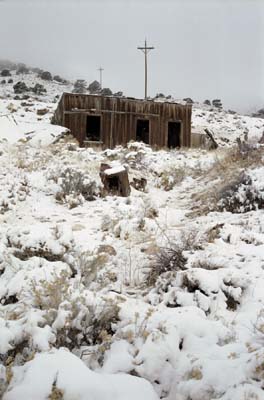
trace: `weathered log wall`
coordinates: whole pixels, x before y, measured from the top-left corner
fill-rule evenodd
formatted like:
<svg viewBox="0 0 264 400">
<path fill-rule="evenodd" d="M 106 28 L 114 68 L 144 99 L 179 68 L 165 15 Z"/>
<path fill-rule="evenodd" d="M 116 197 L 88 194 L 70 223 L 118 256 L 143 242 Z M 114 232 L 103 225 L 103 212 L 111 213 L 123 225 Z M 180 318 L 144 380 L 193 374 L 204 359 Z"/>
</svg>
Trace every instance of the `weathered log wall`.
<svg viewBox="0 0 264 400">
<path fill-rule="evenodd" d="M 54 115 L 54 122 L 70 129 L 72 133 L 78 140 L 81 146 L 85 143 L 86 135 L 87 115 L 97 115 L 101 116 L 101 142 L 105 148 L 112 148 L 120 144 L 124 145 L 131 140 L 136 140 L 136 127 L 138 119 L 148 119 L 149 123 L 150 133 L 149 144 L 161 147 L 166 147 L 168 140 L 168 121 L 181 121 L 181 146 L 191 147 L 191 114 L 192 110 L 191 105 L 185 105 L 174 103 L 137 100 L 127 98 L 107 97 L 102 96 L 64 93 L 60 101 L 57 109 Z"/>
</svg>

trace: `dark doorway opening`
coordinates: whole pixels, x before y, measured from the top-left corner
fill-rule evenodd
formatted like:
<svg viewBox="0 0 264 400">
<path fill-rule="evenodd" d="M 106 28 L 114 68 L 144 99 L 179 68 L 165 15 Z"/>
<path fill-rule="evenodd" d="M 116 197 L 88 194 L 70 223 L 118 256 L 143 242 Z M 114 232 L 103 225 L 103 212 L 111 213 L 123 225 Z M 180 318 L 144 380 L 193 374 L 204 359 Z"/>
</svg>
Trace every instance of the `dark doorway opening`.
<svg viewBox="0 0 264 400">
<path fill-rule="evenodd" d="M 91 116 L 90 114 L 87 118 L 86 134 L 87 140 L 92 141 L 100 141 L 101 135 L 101 117 L 99 116 Z"/>
<path fill-rule="evenodd" d="M 136 135 L 136 139 L 137 141 L 141 141 L 147 144 L 149 144 L 149 120 L 145 119 L 138 119 L 137 122 Z"/>
<path fill-rule="evenodd" d="M 109 177 L 108 180 L 109 190 L 110 192 L 114 192 L 119 191 L 120 181 L 118 176 L 111 176 L 113 177 Z"/>
<path fill-rule="evenodd" d="M 171 148 L 176 148 L 181 147 L 181 122 L 168 122 L 168 147 Z"/>
</svg>

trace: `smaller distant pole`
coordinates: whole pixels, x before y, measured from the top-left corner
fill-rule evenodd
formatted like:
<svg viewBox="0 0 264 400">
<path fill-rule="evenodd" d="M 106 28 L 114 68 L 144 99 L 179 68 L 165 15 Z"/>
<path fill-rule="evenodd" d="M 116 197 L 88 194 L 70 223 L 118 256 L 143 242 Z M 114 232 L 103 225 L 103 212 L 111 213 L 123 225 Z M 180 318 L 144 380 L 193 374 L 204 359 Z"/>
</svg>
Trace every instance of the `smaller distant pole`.
<svg viewBox="0 0 264 400">
<path fill-rule="evenodd" d="M 154 47 L 147 46 L 147 41 L 145 38 L 145 43 L 144 47 L 138 47 L 136 48 L 140 50 L 144 53 L 145 59 L 145 99 L 147 99 L 147 84 L 148 76 L 147 59 L 147 55 L 150 51 L 154 49 Z"/>
<path fill-rule="evenodd" d="M 104 69 L 101 67 L 100 68 L 99 66 L 98 71 L 100 71 L 100 87 L 102 90 L 102 74 Z"/>
</svg>

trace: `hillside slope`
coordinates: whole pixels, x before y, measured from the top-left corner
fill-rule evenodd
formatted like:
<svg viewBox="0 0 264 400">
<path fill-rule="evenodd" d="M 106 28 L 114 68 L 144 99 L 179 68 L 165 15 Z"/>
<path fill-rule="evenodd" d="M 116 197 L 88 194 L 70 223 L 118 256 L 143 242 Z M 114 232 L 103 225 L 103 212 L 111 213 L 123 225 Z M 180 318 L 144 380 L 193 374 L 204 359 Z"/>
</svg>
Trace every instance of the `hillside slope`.
<svg viewBox="0 0 264 400">
<path fill-rule="evenodd" d="M 54 97 L 70 87 L 48 82 L 46 95 L 15 100 L 11 87 L 1 87 L 0 114 L 0 242 L 0 396 L 5 400 L 87 399 L 106 400 L 118 399 L 158 400 L 220 400 L 263 399 L 264 268 L 264 148 L 260 145 L 250 146 L 244 154 L 230 146 L 246 128 L 251 142 L 263 128 L 262 120 L 239 116 L 194 106 L 194 127 L 205 126 L 214 131 L 218 139 L 227 134 L 230 141 L 216 151 L 193 149 L 155 151 L 141 143 L 131 143 L 127 146 L 105 151 L 79 148 L 74 139 L 69 136 L 58 138 L 65 128 L 50 125 L 50 117 L 55 107 Z M 144 178 L 148 181 L 145 192 L 132 188 L 130 197 L 101 196 L 100 165 L 103 161 L 113 166 L 126 165 L 130 180 Z M 34 84 L 36 77 L 26 75 L 24 79 L 28 86 Z M 37 110 L 47 110 L 46 115 L 38 115 Z"/>
</svg>

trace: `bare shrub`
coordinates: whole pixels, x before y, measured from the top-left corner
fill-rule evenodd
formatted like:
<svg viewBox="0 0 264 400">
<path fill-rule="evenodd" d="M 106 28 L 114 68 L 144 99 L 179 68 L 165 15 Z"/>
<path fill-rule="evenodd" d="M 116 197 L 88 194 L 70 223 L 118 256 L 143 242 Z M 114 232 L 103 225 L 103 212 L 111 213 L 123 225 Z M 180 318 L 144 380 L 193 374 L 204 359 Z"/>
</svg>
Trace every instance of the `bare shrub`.
<svg viewBox="0 0 264 400">
<path fill-rule="evenodd" d="M 33 280 L 30 287 L 33 300 L 34 307 L 43 311 L 48 325 L 52 326 L 55 337 L 54 345 L 57 347 L 65 346 L 71 350 L 84 345 L 93 345 L 100 344 L 112 337 L 113 333 L 113 326 L 118 320 L 118 315 L 120 309 L 116 301 L 101 298 L 95 305 L 87 296 L 84 287 L 80 286 L 79 290 L 74 289 L 71 284 L 69 271 L 63 270 L 58 274 L 54 273 L 49 281 L 41 280 L 37 282 Z"/>
<path fill-rule="evenodd" d="M 108 301 L 101 310 L 101 311 L 98 315 L 94 314 L 91 322 L 90 329 L 88 329 L 89 338 L 89 342 L 94 345 L 95 344 L 99 344 L 106 340 L 108 340 L 107 336 L 112 336 L 114 333 L 113 329 L 113 325 L 116 324 L 119 319 L 119 314 L 120 308 L 117 303 Z"/>
<path fill-rule="evenodd" d="M 147 283 L 150 285 L 154 285 L 159 277 L 161 275 L 167 272 L 173 271 L 174 272 L 181 271 L 186 269 L 186 265 L 187 259 L 184 257 L 182 248 L 172 247 L 167 248 L 161 248 L 159 253 L 154 257 L 154 261 L 152 264 L 147 276 Z"/>
<path fill-rule="evenodd" d="M 69 297 L 69 293 L 70 285 L 68 278 L 69 278 L 69 272 L 65 270 L 61 270 L 59 274 L 52 273 L 52 279 L 48 281 L 44 280 L 40 280 L 39 282 L 32 281 L 30 285 L 33 301 L 34 306 L 40 309 L 49 311 L 54 310 L 58 310 L 61 303 Z"/>
<path fill-rule="evenodd" d="M 105 264 L 107 260 L 107 258 L 106 254 L 102 253 L 103 254 L 95 254 L 88 251 L 81 253 L 78 257 L 77 263 L 77 267 L 81 275 L 82 279 L 83 282 L 86 287 L 90 285 L 89 284 L 95 280 L 99 271 Z"/>
</svg>

